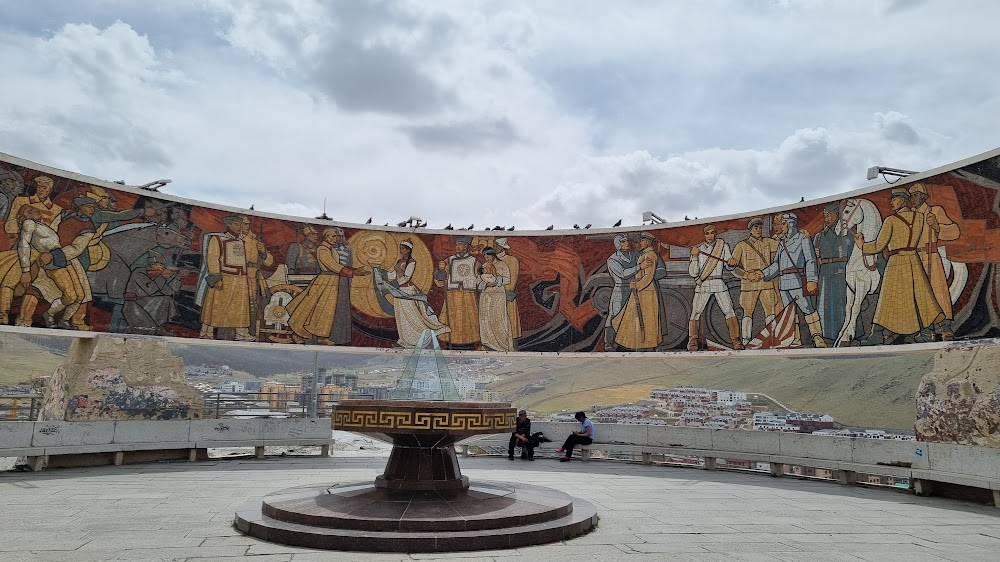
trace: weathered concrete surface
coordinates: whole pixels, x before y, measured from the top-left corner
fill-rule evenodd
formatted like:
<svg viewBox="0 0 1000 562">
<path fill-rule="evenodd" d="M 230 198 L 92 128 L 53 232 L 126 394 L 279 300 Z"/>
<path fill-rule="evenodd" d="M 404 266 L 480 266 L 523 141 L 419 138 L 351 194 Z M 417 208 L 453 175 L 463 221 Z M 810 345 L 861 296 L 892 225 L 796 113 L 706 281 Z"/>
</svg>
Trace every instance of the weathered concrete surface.
<svg viewBox="0 0 1000 562">
<path fill-rule="evenodd" d="M 917 416 L 915 427 L 918 439 L 925 441 L 996 447 L 1000 447 L 1000 346 L 967 345 L 942 349 L 935 354 L 934 369 L 923 377 L 916 393 Z"/>
<path fill-rule="evenodd" d="M 463 471 L 473 479 L 521 480 L 555 488 L 597 504 L 601 519 L 595 532 L 564 543 L 529 548 L 444 555 L 333 553 L 272 544 L 238 534 L 231 526 L 234 510 L 249 498 L 290 486 L 372 479 L 382 471 L 386 458 L 376 457 L 277 459 L 69 469 L 49 472 L 0 474 L 0 492 L 6 509 L 0 510 L 0 562 L 127 560 L 220 561 L 243 559 L 271 562 L 338 560 L 452 560 L 510 562 L 651 561 L 670 560 L 701 561 L 994 561 L 1000 544 L 1000 509 L 934 497 L 925 498 L 884 490 L 848 487 L 823 482 L 771 478 L 767 476 L 595 461 L 562 463 L 543 458 L 532 463 L 485 457 L 462 459 Z"/>
<path fill-rule="evenodd" d="M 47 386 L 40 419 L 76 421 L 147 419 L 162 420 L 199 418 L 204 408 L 204 400 L 194 387 L 188 385 L 184 379 L 183 359 L 171 355 L 168 343 L 147 338 L 130 338 L 107 336 L 74 339 L 64 364 L 57 368 Z"/>
</svg>

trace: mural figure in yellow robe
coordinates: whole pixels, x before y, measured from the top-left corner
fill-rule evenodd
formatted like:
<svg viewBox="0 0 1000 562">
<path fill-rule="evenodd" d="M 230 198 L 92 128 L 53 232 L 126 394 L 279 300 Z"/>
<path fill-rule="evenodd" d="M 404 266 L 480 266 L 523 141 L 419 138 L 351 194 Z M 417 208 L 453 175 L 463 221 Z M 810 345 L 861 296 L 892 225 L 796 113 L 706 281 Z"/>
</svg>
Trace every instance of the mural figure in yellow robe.
<svg viewBox="0 0 1000 562">
<path fill-rule="evenodd" d="M 255 337 L 250 332 L 251 321 L 250 314 L 251 282 L 248 271 L 246 246 L 242 235 L 244 229 L 243 216 L 231 214 L 222 218 L 227 231 L 206 235 L 203 243 L 204 263 L 195 303 L 201 305 L 201 328 L 199 337 L 203 339 L 216 339 L 215 328 L 234 328 L 236 341 L 254 341 Z"/>
<path fill-rule="evenodd" d="M 331 337 L 335 325 L 340 282 L 343 277 L 349 277 L 369 275 L 370 271 L 362 267 L 353 268 L 341 262 L 341 254 L 337 250 L 339 238 L 344 234 L 341 228 L 328 228 L 323 231 L 323 241 L 317 248 L 317 260 L 320 272 L 304 291 L 300 293 L 288 304 L 289 326 L 298 341 L 331 345 L 336 343 Z"/>
<path fill-rule="evenodd" d="M 496 238 L 495 242 L 497 253 L 497 260 L 503 262 L 507 267 L 509 271 L 509 276 L 505 278 L 504 285 L 508 316 L 510 320 L 512 337 L 514 340 L 516 349 L 516 340 L 522 336 L 522 329 L 518 309 L 518 305 L 516 287 L 520 271 L 520 260 L 509 253 L 510 248 L 507 237 Z"/>
<path fill-rule="evenodd" d="M 939 249 L 939 243 L 958 239 L 961 233 L 959 225 L 950 218 L 943 207 L 930 204 L 926 187 L 921 183 L 916 183 L 909 188 L 911 208 L 916 212 L 924 215 L 924 226 L 917 241 L 916 250 L 937 302 L 942 309 L 943 319 L 933 327 L 943 341 L 952 340 L 954 336 L 952 324 L 953 312 L 949 283 Z"/>
<path fill-rule="evenodd" d="M 930 341 L 932 337 L 928 328 L 942 320 L 944 316 L 934 294 L 916 250 L 916 246 L 924 227 L 924 215 L 909 209 L 910 195 L 903 187 L 892 190 L 890 201 L 894 214 L 886 218 L 875 241 L 866 243 L 862 234 L 855 234 L 855 242 L 865 254 L 875 254 L 887 250 L 888 256 L 873 322 L 875 326 L 868 343 L 879 345 L 892 343 L 898 335 L 913 335 L 916 342 Z"/>
<path fill-rule="evenodd" d="M 484 262 L 479 271 L 480 275 L 480 284 L 479 319 L 482 344 L 485 349 L 497 351 L 514 351 L 514 346 L 510 321 L 508 314 L 505 286 L 507 279 L 510 275 L 509 267 L 502 261 L 497 259 L 497 253 L 491 246 L 483 249 Z"/>
<path fill-rule="evenodd" d="M 657 256 L 652 246 L 656 239 L 651 234 L 644 232 L 638 235 L 638 252 L 636 264 L 638 269 L 629 285 L 631 292 L 625 305 L 612 322 L 615 333 L 615 343 L 620 347 L 629 349 L 650 351 L 655 349 L 663 340 L 660 320 L 659 287 L 655 280 Z"/>
<path fill-rule="evenodd" d="M 468 253 L 472 239 L 468 236 L 460 236 L 455 239 L 456 250 L 454 254 L 439 262 L 434 274 L 434 282 L 436 286 L 444 288 L 446 293 L 445 303 L 440 317 L 443 323 L 451 327 L 451 333 L 439 336 L 442 341 L 447 340 L 450 345 L 477 347 L 480 342 L 480 333 L 478 299 L 478 286 L 480 280 L 478 274 L 480 264 L 476 257 Z"/>
<path fill-rule="evenodd" d="M 20 226 L 17 222 L 18 211 L 23 206 L 28 205 L 37 208 L 41 215 L 41 222 L 57 231 L 62 214 L 63 208 L 51 201 L 50 196 L 53 189 L 53 180 L 47 176 L 38 176 L 33 179 L 34 190 L 27 195 L 15 197 L 11 205 L 5 225 L 6 232 L 13 238 L 18 235 Z"/>
</svg>

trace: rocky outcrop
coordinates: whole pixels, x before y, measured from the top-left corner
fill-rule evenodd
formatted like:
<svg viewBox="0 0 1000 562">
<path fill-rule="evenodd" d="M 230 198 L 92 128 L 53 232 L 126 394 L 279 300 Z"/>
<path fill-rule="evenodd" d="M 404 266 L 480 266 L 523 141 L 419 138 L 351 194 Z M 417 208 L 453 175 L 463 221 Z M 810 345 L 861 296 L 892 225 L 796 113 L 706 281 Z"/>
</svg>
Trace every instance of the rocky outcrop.
<svg viewBox="0 0 1000 562">
<path fill-rule="evenodd" d="M 915 427 L 918 440 L 993 447 L 1000 447 L 1000 345 L 994 342 L 988 344 L 954 346 L 940 350 L 935 357 L 934 370 L 923 377 L 916 394 L 917 415 Z"/>
<path fill-rule="evenodd" d="M 205 406 L 202 396 L 184 381 L 183 359 L 172 355 L 166 343 L 150 339 L 138 339 L 108 336 L 100 336 L 75 340 L 63 365 L 59 366 L 49 381 L 41 413 L 41 420 L 91 421 L 96 420 L 148 420 L 199 419 Z"/>
</svg>

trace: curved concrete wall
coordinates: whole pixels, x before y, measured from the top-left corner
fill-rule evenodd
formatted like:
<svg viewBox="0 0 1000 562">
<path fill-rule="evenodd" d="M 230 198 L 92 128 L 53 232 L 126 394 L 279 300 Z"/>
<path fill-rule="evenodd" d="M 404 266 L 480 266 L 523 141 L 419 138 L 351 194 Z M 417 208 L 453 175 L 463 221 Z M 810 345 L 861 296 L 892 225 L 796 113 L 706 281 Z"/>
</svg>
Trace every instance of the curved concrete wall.
<svg viewBox="0 0 1000 562">
<path fill-rule="evenodd" d="M 769 348 L 895 343 L 1000 335 L 996 264 L 1000 259 L 1000 156 L 999 150 L 897 182 L 795 206 L 715 219 L 638 228 L 541 232 L 437 231 L 302 220 L 196 202 L 101 181 L 0 154 L 0 212 L 7 236 L 0 236 L 0 321 L 11 324 L 251 341 L 412 348 L 429 328 L 444 348 L 542 352 Z M 627 251 L 615 252 L 618 235 L 629 238 Z M 759 216 L 759 232 L 750 225 Z"/>
</svg>

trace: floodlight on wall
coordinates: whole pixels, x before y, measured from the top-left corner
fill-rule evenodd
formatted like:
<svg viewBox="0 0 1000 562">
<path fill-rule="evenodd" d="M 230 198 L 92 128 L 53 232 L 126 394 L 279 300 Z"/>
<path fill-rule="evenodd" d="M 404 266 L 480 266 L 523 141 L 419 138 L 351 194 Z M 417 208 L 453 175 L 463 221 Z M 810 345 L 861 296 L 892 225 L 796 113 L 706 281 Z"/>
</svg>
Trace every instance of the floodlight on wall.
<svg viewBox="0 0 1000 562">
<path fill-rule="evenodd" d="M 170 179 L 159 179 L 142 185 L 136 186 L 140 189 L 157 192 L 158 190 L 173 181 Z"/>
<path fill-rule="evenodd" d="M 876 179 L 881 175 L 887 183 L 894 183 L 901 178 L 918 173 L 919 172 L 880 166 L 873 166 L 867 169 L 867 179 L 872 180 Z M 893 176 L 898 179 L 891 181 L 885 176 Z"/>
<path fill-rule="evenodd" d="M 668 222 L 651 211 L 644 211 L 642 217 L 643 224 L 648 222 L 652 224 L 660 224 Z"/>
</svg>

